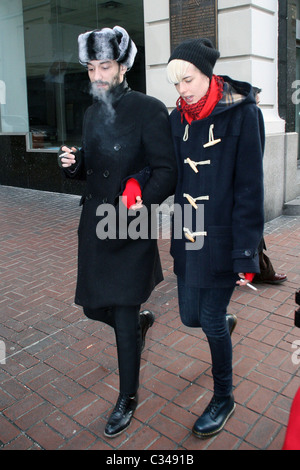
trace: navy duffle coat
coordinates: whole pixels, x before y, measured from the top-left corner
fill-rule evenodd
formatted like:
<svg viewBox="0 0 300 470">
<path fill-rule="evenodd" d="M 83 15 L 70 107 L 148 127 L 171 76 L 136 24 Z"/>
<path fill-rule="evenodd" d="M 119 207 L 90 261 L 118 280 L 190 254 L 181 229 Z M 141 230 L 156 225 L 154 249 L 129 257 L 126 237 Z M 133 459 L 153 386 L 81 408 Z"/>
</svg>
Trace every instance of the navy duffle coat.
<svg viewBox="0 0 300 470">
<path fill-rule="evenodd" d="M 250 84 L 233 80 L 224 76 L 224 95 L 209 117 L 188 124 L 176 108 L 171 115 L 171 125 L 179 173 L 175 197 L 174 216 L 174 227 L 171 248 L 171 253 L 174 259 L 174 271 L 188 285 L 202 288 L 221 287 L 230 287 L 234 285 L 238 277 L 237 273 L 259 273 L 258 246 L 263 234 L 264 219 L 263 202 L 263 168 L 264 128 L 262 114 L 255 101 Z M 198 210 L 190 201 L 198 206 Z"/>
</svg>

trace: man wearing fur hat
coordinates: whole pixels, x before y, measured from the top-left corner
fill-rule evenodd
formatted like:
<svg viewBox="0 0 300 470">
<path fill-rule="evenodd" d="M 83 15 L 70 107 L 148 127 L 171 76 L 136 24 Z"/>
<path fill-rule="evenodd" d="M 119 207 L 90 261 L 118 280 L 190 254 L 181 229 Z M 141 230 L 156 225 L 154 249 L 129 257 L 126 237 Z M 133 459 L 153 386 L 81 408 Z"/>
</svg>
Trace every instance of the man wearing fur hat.
<svg viewBox="0 0 300 470">
<path fill-rule="evenodd" d="M 78 232 L 79 239 L 78 254 L 78 272 L 75 302 L 82 307 L 86 316 L 92 319 L 104 322 L 115 329 L 118 358 L 120 389 L 119 397 L 105 428 L 105 435 L 113 438 L 128 427 L 137 404 L 137 394 L 139 383 L 140 355 L 144 344 L 146 331 L 154 321 L 153 314 L 148 311 L 140 312 L 140 307 L 149 297 L 153 289 L 163 278 L 156 238 L 147 237 L 135 238 L 109 228 L 105 237 L 98 229 L 101 222 L 105 221 L 105 211 L 109 212 L 111 217 L 108 221 L 115 229 L 115 221 L 122 212 L 132 222 L 144 209 L 144 221 L 151 221 L 151 207 L 160 204 L 174 191 L 177 175 L 169 124 L 169 117 L 166 107 L 156 99 L 130 89 L 125 78 L 126 71 L 132 67 L 137 50 L 135 44 L 123 28 L 117 26 L 112 29 L 108 28 L 84 33 L 79 36 L 79 60 L 88 70 L 94 102 L 86 112 L 83 125 L 82 148 L 63 146 L 59 153 L 59 163 L 67 176 L 86 180 L 86 188 L 82 200 L 83 207 Z"/>
</svg>

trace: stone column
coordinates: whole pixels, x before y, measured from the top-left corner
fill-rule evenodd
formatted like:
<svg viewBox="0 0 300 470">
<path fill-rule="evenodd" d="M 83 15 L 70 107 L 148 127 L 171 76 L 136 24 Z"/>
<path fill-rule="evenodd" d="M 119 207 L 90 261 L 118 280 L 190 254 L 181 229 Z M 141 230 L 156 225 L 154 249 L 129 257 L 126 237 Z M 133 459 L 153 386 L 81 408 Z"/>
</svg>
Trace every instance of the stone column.
<svg viewBox="0 0 300 470">
<path fill-rule="evenodd" d="M 237 2 L 233 0 L 218 0 L 218 40 L 221 56 L 215 69 L 216 73 L 228 75 L 235 79 L 247 81 L 263 90 L 261 94 L 261 106 L 265 120 L 267 134 L 285 132 L 285 121 L 280 118 L 278 112 L 278 93 L 277 89 L 278 77 L 278 0 L 241 0 Z"/>
<path fill-rule="evenodd" d="M 146 73 L 147 94 L 154 96 L 164 102 L 166 106 L 170 109 L 174 107 L 178 96 L 174 86 L 168 83 L 166 76 L 166 68 L 168 60 L 170 56 L 170 43 L 169 0 L 144 0 L 145 39 Z"/>
</svg>

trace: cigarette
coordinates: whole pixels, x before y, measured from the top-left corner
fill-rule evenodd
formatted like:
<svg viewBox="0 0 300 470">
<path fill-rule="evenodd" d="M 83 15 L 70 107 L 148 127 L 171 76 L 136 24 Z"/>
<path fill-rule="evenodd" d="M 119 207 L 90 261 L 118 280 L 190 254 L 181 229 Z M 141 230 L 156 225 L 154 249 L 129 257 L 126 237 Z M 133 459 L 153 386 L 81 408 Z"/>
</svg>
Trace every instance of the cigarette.
<svg viewBox="0 0 300 470">
<path fill-rule="evenodd" d="M 68 152 L 66 152 L 62 154 L 61 153 L 60 158 L 62 158 L 71 154 Z"/>
<path fill-rule="evenodd" d="M 257 288 L 252 285 L 251 283 L 250 283 L 245 284 L 250 288 L 256 291 L 257 291 Z M 245 282 L 245 279 L 240 279 L 241 282 Z"/>
</svg>

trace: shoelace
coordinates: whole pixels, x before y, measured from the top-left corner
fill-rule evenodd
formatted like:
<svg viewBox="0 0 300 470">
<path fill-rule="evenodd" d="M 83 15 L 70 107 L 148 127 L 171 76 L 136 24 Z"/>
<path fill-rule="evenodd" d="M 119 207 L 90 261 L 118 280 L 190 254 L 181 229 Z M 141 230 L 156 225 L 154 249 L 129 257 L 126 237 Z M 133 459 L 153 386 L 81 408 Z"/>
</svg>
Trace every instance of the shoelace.
<svg viewBox="0 0 300 470">
<path fill-rule="evenodd" d="M 121 395 L 118 398 L 114 411 L 118 411 L 123 412 L 125 410 L 127 403 L 128 397 Z"/>
<path fill-rule="evenodd" d="M 130 400 L 134 399 L 134 397 L 130 398 L 132 397 L 125 395 L 119 395 L 117 402 L 114 409 L 114 412 L 118 412 L 118 411 L 122 413 L 125 411 L 130 401 Z"/>
<path fill-rule="evenodd" d="M 221 400 L 217 399 L 218 398 L 213 397 L 207 408 L 209 413 L 213 419 L 218 409 L 221 402 Z"/>
</svg>

